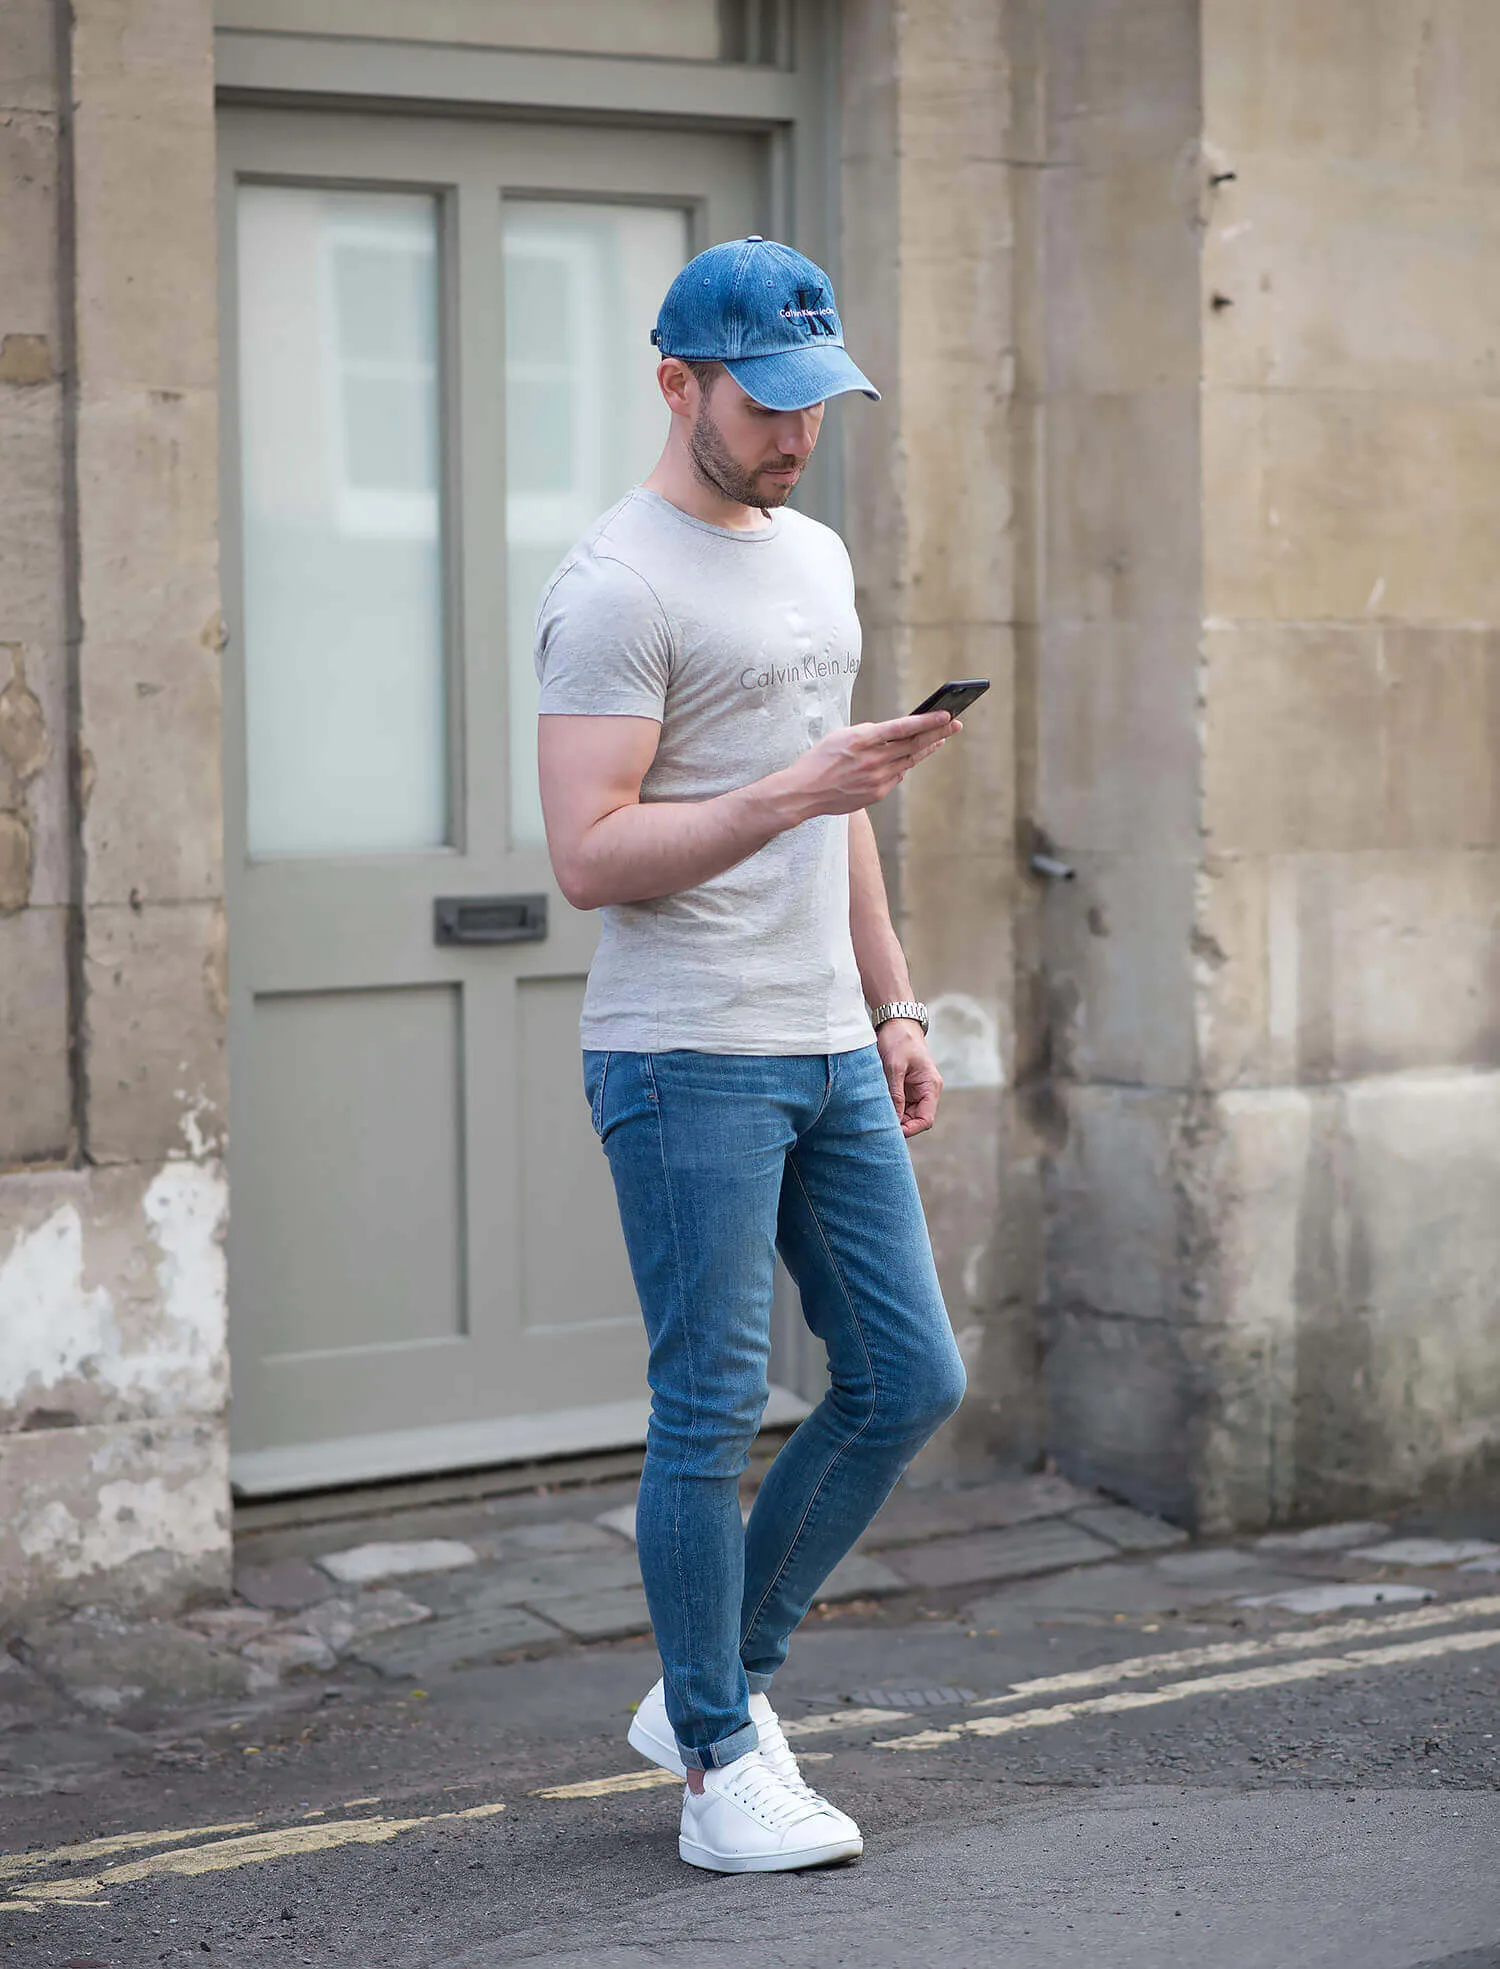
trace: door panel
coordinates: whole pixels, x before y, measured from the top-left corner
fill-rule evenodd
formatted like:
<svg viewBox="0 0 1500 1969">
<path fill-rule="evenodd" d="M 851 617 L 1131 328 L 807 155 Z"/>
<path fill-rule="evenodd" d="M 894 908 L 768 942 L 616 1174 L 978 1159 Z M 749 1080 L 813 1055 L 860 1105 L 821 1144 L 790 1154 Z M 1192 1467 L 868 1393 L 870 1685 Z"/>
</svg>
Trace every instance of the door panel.
<svg viewBox="0 0 1500 1969">
<path fill-rule="evenodd" d="M 531 623 L 542 580 L 591 519 L 651 467 L 664 430 L 648 336 L 661 290 L 687 254 L 764 224 L 766 163 L 759 138 L 672 131 L 231 111 L 221 121 L 225 414 L 226 834 L 230 908 L 232 1476 L 256 1493 L 641 1441 L 647 1412 L 645 1348 L 607 1172 L 582 1095 L 576 1021 L 597 925 L 561 898 L 546 858 L 536 793 Z M 434 942 L 435 899 L 544 894 L 546 938 L 468 947 Z M 778 1393 L 773 1417 L 801 1408 Z"/>
<path fill-rule="evenodd" d="M 252 1219 L 274 1227 L 274 1233 L 243 1245 L 238 1284 L 258 1310 L 259 1339 L 268 1360 L 287 1365 L 354 1349 L 453 1341 L 464 1334 L 463 1169 L 459 991 L 451 986 L 263 996 L 255 1009 L 256 1103 L 273 1116 L 289 1150 L 256 1169 L 246 1206 Z"/>
</svg>

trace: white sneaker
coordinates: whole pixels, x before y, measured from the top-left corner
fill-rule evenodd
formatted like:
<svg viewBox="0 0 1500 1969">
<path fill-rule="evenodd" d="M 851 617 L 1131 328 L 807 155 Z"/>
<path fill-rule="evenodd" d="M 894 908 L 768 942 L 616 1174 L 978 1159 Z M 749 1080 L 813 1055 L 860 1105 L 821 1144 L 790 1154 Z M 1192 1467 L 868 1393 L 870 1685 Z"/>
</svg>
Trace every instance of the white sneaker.
<svg viewBox="0 0 1500 1969">
<path fill-rule="evenodd" d="M 679 1856 L 686 1862 L 708 1870 L 729 1873 L 787 1870 L 822 1866 L 860 1857 L 863 1838 L 852 1819 L 774 1774 L 759 1751 L 752 1751 L 722 1769 L 705 1770 L 702 1793 L 684 1792 L 679 1840 Z"/>
<path fill-rule="evenodd" d="M 680 1777 L 686 1776 L 686 1767 L 667 1714 L 663 1680 L 659 1679 L 640 1703 L 627 1732 L 629 1745 L 649 1760 Z M 791 1751 L 767 1694 L 753 1692 L 749 1699 L 749 1716 L 757 1726 L 759 1749 L 768 1768 L 783 1781 L 821 1803 L 827 1803 L 804 1782 L 795 1756 Z"/>
</svg>

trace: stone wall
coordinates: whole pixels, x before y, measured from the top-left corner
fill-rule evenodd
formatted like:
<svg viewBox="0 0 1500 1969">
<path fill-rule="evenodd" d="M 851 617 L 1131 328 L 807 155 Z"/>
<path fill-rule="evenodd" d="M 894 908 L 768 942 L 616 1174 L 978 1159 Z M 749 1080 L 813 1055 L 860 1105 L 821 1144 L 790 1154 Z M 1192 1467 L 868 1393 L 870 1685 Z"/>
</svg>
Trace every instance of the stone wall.
<svg viewBox="0 0 1500 1969">
<path fill-rule="evenodd" d="M 0 255 L 0 448 L 5 458 L 0 554 L 0 1610 L 58 1600 L 169 1601 L 222 1586 L 228 1570 L 222 1165 L 225 993 L 220 837 L 216 487 L 217 395 L 211 20 L 207 6 L 170 0 L 9 0 L 0 27 Z"/>
<path fill-rule="evenodd" d="M 928 1474 L 1040 1454 L 1041 1432 L 1035 1337 L 1038 1157 L 1030 1107 L 1015 1093 L 1023 1034 L 1016 1007 L 1032 908 L 1017 869 L 1018 738 L 1031 729 L 1030 645 L 1023 646 L 1021 588 L 1027 533 L 1013 493 L 1030 480 L 1016 383 L 1015 228 L 1027 167 L 1029 70 L 1015 59 L 1007 10 L 989 0 L 852 0 L 843 12 L 843 216 L 840 299 L 850 343 L 885 394 L 878 408 L 855 400 L 838 407 L 846 448 L 846 529 L 856 570 L 866 650 L 857 716 L 897 717 L 950 676 L 989 675 L 993 688 L 968 716 L 964 734 L 874 813 L 894 909 L 918 992 L 932 1006 L 932 1045 L 947 1084 L 939 1127 L 913 1145 L 945 1295 L 970 1376 L 969 1401 L 923 1460 Z"/>
<path fill-rule="evenodd" d="M 1081 869 L 1077 886 L 1048 900 L 1050 1046 L 1068 1130 L 1049 1171 L 1048 1438 L 1068 1468 L 1209 1529 L 1366 1510 L 1471 1480 L 1500 1454 L 1500 855 L 1500 364 L 1493 331 L 1500 277 L 1500 16 L 1439 0 L 1244 7 L 1231 0 L 1047 5 L 1048 225 L 1039 275 L 1046 317 L 1047 547 L 1039 727 L 1039 819 Z M 1066 401 L 1071 389 L 1097 392 L 1082 418 Z"/>
</svg>

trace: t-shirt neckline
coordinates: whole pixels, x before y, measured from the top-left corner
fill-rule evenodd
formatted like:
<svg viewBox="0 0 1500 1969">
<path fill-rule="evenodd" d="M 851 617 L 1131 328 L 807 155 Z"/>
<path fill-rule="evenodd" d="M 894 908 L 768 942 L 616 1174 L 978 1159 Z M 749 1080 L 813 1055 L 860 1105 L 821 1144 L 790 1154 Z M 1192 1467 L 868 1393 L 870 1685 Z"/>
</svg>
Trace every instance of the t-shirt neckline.
<svg viewBox="0 0 1500 1969">
<path fill-rule="evenodd" d="M 632 496 L 643 498 L 660 507 L 684 525 L 736 544 L 745 545 L 763 544 L 777 537 L 781 529 L 781 516 L 779 512 L 768 512 L 764 527 L 748 530 L 723 527 L 703 520 L 685 511 L 653 489 L 638 485 L 632 489 Z"/>
</svg>

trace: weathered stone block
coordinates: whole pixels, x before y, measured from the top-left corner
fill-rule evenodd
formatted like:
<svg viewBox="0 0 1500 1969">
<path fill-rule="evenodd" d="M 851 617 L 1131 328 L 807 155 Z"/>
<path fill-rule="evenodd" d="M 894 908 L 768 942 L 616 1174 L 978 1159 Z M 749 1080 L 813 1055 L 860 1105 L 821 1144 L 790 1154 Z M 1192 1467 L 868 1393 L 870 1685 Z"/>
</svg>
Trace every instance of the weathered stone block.
<svg viewBox="0 0 1500 1969">
<path fill-rule="evenodd" d="M 1049 883 L 1042 903 L 1050 1058 L 1054 1071 L 1079 1080 L 1095 1079 L 1158 1087 L 1187 1086 L 1194 1072 L 1193 999 L 1193 870 L 1190 861 L 1154 861 L 1143 855 L 1068 851 L 1075 880 Z"/>
<path fill-rule="evenodd" d="M 54 115 L 14 110 L 0 118 L 0 264 L 6 268 L 5 286 L 0 298 L 0 382 L 20 383 L 53 381 L 61 365 L 57 345 L 57 133 Z M 27 337 L 41 337 L 42 349 L 24 351 L 30 358 L 20 372 L 15 366 L 23 350 L 18 345 Z M 4 38 L 11 40 L 11 15 L 7 7 Z"/>
<path fill-rule="evenodd" d="M 0 388 L 0 456 L 5 462 L 0 478 L 0 643 L 59 648 L 65 636 L 62 548 L 62 466 L 61 385 L 51 384 Z"/>
<path fill-rule="evenodd" d="M 85 409 L 79 432 L 81 592 L 86 631 L 81 658 L 83 738 L 96 768 L 85 826 L 89 894 L 94 902 L 122 902 L 137 894 L 174 901 L 217 896 L 222 885 L 219 750 L 220 617 L 218 612 L 215 465 L 217 407 L 212 395 L 201 393 L 167 403 L 129 398 Z"/>
<path fill-rule="evenodd" d="M 66 941 L 67 923 L 63 910 L 33 907 L 0 919 L 0 1114 L 0 1164 L 66 1157 L 72 1129 Z"/>
<path fill-rule="evenodd" d="M 123 388 L 212 393 L 218 377 L 213 99 L 212 10 L 206 0 L 80 0 L 74 9 L 73 52 L 77 297 L 80 374 L 87 399 Z"/>
<path fill-rule="evenodd" d="M 1013 609 L 1014 549 L 1009 397 L 1012 379 L 1006 357 L 959 363 L 928 347 L 931 363 L 904 389 L 903 432 L 906 438 L 907 547 L 910 588 L 905 598 L 906 619 L 914 625 L 1007 621 Z M 913 429 L 940 429 L 946 433 L 942 449 L 912 442 Z M 970 334 L 985 341 L 999 331 L 982 321 L 972 324 Z M 914 336 L 916 347 L 933 337 Z"/>
<path fill-rule="evenodd" d="M 40 1429 L 8 1437 L 0 1464 L 0 1621 L 13 1622 L 24 1608 L 31 1616 L 48 1606 L 110 1605 L 123 1610 L 176 1608 L 194 1598 L 220 1596 L 229 1588 L 230 1545 L 227 1440 L 219 1420 L 181 1420 L 167 1424 Z"/>
<path fill-rule="evenodd" d="M 1142 159 L 1173 161 L 1202 127 L 1198 0 L 1095 0 L 1091 5 L 1046 6 L 1046 108 L 1047 158 L 1054 163 L 1082 163 L 1104 170 Z"/>
<path fill-rule="evenodd" d="M 1492 547 L 1500 519 L 1500 395 L 1277 392 L 1257 394 L 1210 390 L 1202 397 L 1204 604 L 1207 616 L 1304 620 L 1394 618 L 1415 622 L 1488 623 L 1500 616 L 1500 560 Z"/>
<path fill-rule="evenodd" d="M 220 1414 L 226 1402 L 224 1233 L 227 1192 L 222 1166 L 177 1160 L 154 1170 L 137 1166 L 10 1175 L 0 1186 L 0 1429 L 43 1431 Z"/>
<path fill-rule="evenodd" d="M 1195 849 L 1198 841 L 1198 627 L 1186 619 L 1168 622 L 1099 621 L 1050 623 L 1042 630 L 1038 707 L 1036 818 L 1062 854 L 1087 848 L 1110 854 L 1142 855 L 1158 848 L 1179 854 Z"/>
<path fill-rule="evenodd" d="M 1250 8 L 1235 0 L 1205 0 L 1201 10 L 1205 132 L 1217 146 L 1370 162 L 1447 177 L 1493 182 L 1500 174 L 1500 135 L 1492 111 L 1500 85 L 1500 17 L 1483 2 L 1436 7 L 1386 0 L 1373 11 L 1368 0 L 1321 0 L 1316 8 L 1291 0 L 1264 0 Z"/>
<path fill-rule="evenodd" d="M 1379 626 L 1283 623 L 1213 624 L 1204 629 L 1203 818 L 1209 844 L 1219 854 L 1368 848 L 1386 839 L 1386 722 L 1389 700 Z"/>
<path fill-rule="evenodd" d="M 1500 630 L 1467 628 L 1434 630 L 1393 623 L 1385 629 L 1381 648 L 1388 691 L 1385 723 L 1388 804 L 1385 838 L 1392 847 L 1500 847 Z"/>
<path fill-rule="evenodd" d="M 1299 849 L 1486 848 L 1500 839 L 1500 636 L 1484 629 L 1288 624 L 1213 625 L 1205 631 L 1204 818 L 1214 849 L 1223 854 L 1281 852 Z"/>
<path fill-rule="evenodd" d="M 1500 1074 L 1440 1073 L 1367 1080 L 1342 1092 L 1330 1120 L 1335 1155 L 1346 1165 L 1322 1196 L 1308 1195 L 1303 1221 L 1311 1231 L 1320 1207 L 1327 1213 L 1318 1270 L 1309 1262 L 1302 1283 L 1299 1340 L 1299 1484 L 1306 1490 L 1338 1474 L 1341 1494 L 1393 1500 L 1476 1478 L 1500 1462 L 1500 1356 L 1495 1347 L 1500 1250 L 1495 1144 L 1500 1141 Z"/>
<path fill-rule="evenodd" d="M 1215 1081 L 1293 1080 L 1305 1083 L 1413 1068 L 1489 1065 L 1500 1059 L 1500 1025 L 1491 984 L 1500 944 L 1500 856 L 1490 851 L 1467 853 L 1308 855 L 1214 866 L 1201 884 L 1200 948 L 1212 954 L 1200 967 L 1200 1021 L 1206 1033 L 1205 1058 Z"/>
<path fill-rule="evenodd" d="M 1467 187 L 1439 179 L 1380 173 L 1346 160 L 1235 153 L 1235 178 L 1217 189 L 1203 243 L 1202 287 L 1205 300 L 1217 294 L 1232 305 L 1210 308 L 1202 338 L 1204 374 L 1212 386 L 1406 393 L 1466 388 L 1492 392 L 1500 381 L 1500 353 L 1485 326 L 1500 312 L 1500 184 Z"/>
<path fill-rule="evenodd" d="M 1183 1206 L 1178 1193 L 1190 1107 L 1183 1095 L 1119 1086 L 1071 1086 L 1061 1092 L 1068 1133 L 1046 1173 L 1048 1296 L 1054 1308 L 1108 1324 L 1137 1321 L 1152 1325 L 1170 1324 L 1180 1316 Z M 1050 1352 L 1047 1366 L 1049 1390 L 1054 1386 Z M 1133 1503 L 1148 1502 L 1125 1490 Z"/>
<path fill-rule="evenodd" d="M 24 111 L 52 110 L 56 105 L 56 55 L 55 10 L 50 0 L 9 0 L 5 10 L 5 33 L 0 42 L 0 109 Z"/>
<path fill-rule="evenodd" d="M 1049 171 L 1043 188 L 1044 246 L 1048 295 L 1048 390 L 1098 396 L 1196 387 L 1200 372 L 1200 287 L 1196 210 L 1173 160 L 1163 157 L 1097 172 L 1066 166 Z"/>
<path fill-rule="evenodd" d="M 1200 620 L 1200 530 L 1198 462 L 1198 398 L 1196 388 L 1146 391 L 1127 396 L 1060 396 L 1049 399 L 1046 412 L 1046 587 L 1049 621 L 1072 621 L 1108 617 L 1152 621 L 1168 618 Z"/>
<path fill-rule="evenodd" d="M 69 871 L 71 811 L 67 788 L 66 685 L 62 650 L 19 643 L 0 644 L 0 810 L 11 814 L 26 834 L 26 899 L 34 906 L 61 906 L 70 900 Z"/>
<path fill-rule="evenodd" d="M 900 101 L 902 153 L 917 163 L 940 163 L 956 156 L 991 161 L 1014 155 L 1009 137 L 1011 23 L 1005 8 L 986 0 L 952 0 L 938 8 L 911 7 L 900 11 Z"/>
<path fill-rule="evenodd" d="M 91 1151 L 98 1161 L 157 1160 L 168 1155 L 219 1150 L 224 1140 L 226 993 L 223 907 L 197 903 L 143 908 L 93 908 L 86 916 L 86 983 L 88 998 Z"/>
</svg>

